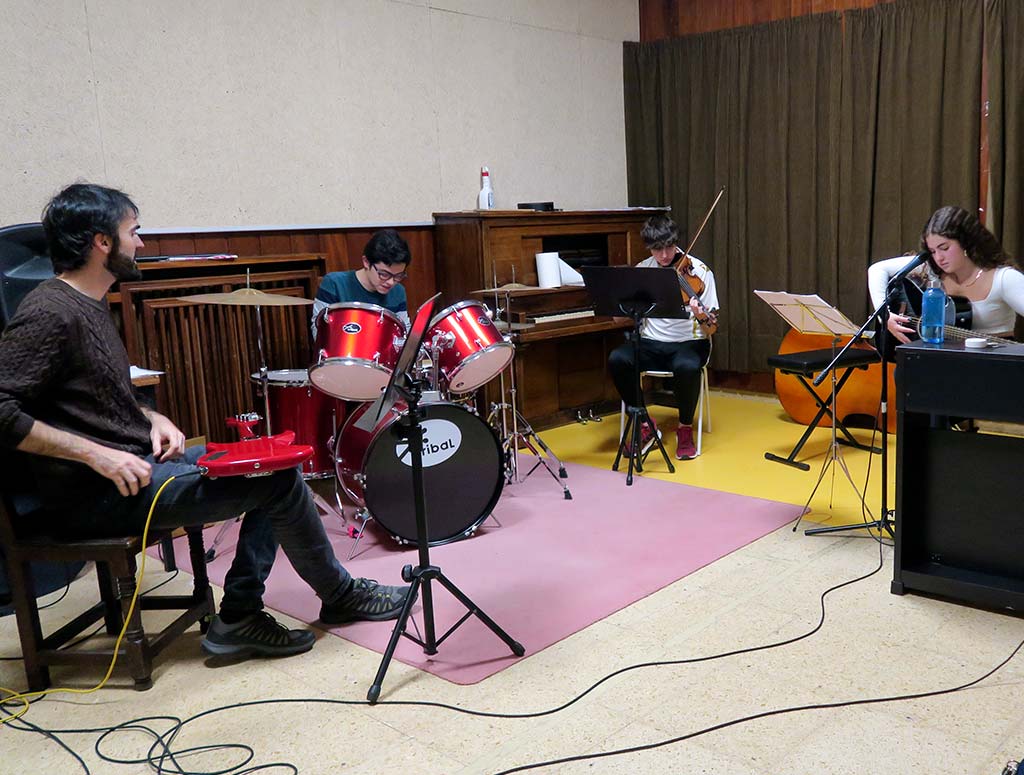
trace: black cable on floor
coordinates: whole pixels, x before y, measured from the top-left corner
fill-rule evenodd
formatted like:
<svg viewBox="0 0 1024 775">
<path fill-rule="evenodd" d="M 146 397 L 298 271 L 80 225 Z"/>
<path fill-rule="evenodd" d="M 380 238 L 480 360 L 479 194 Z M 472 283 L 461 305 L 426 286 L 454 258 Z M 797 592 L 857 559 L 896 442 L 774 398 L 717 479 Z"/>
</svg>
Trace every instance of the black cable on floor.
<svg viewBox="0 0 1024 775">
<path fill-rule="evenodd" d="M 126 721 L 114 726 L 85 729 L 45 729 L 36 725 L 16 726 L 17 721 L 8 723 L 14 729 L 43 734 L 66 747 L 56 734 L 100 734 L 95 746 L 96 755 L 106 762 L 128 764 L 146 763 L 158 773 L 177 775 L 242 775 L 272 768 L 285 768 L 297 773 L 295 766 L 284 761 L 247 768 L 255 754 L 251 747 L 243 744 L 209 745 L 175 751 L 171 744 L 187 725 L 217 713 L 244 708 L 293 704 L 356 706 L 371 706 L 367 701 L 314 698 L 275 698 L 235 703 L 206 710 L 182 720 L 172 717 L 147 717 Z M 434 708 L 476 717 L 506 719 L 530 719 L 556 714 L 570 707 L 611 679 L 631 671 L 653 667 L 665 667 L 695 664 L 790 645 L 814 635 L 823 626 L 826 614 L 825 599 L 831 593 L 877 574 L 883 567 L 882 548 L 879 544 L 879 565 L 870 572 L 827 588 L 820 596 L 820 617 L 818 623 L 806 633 L 780 641 L 703 657 L 649 662 L 628 666 L 605 676 L 567 702 L 546 710 L 522 713 L 502 713 L 469 709 L 437 702 L 390 700 L 377 701 L 377 705 Z M 685 741 L 728 727 L 768 717 L 792 713 L 927 698 L 964 690 L 980 683 L 1005 666 L 1024 646 L 1023 640 L 1006 659 L 980 677 L 956 687 L 917 693 L 781 708 L 730 720 L 693 732 L 653 743 L 532 763 L 504 770 L 494 775 L 505 775 L 562 764 L 643 752 Z M 103 753 L 101 744 L 108 736 L 125 731 L 144 731 L 155 739 L 146 757 L 129 760 L 116 759 Z M 234 750 L 244 753 L 244 762 L 212 770 L 187 770 L 178 759 L 213 750 Z M 157 719 L 172 721 L 168 732 L 161 733 L 142 723 Z"/>
</svg>

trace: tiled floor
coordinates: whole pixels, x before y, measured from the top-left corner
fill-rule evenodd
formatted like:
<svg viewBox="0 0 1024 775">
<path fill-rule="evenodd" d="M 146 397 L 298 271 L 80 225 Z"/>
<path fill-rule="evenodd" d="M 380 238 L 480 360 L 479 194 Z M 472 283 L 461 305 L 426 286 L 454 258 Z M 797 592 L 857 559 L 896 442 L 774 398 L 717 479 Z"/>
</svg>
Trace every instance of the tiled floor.
<svg viewBox="0 0 1024 775">
<path fill-rule="evenodd" d="M 774 649 L 731 653 L 795 638 L 814 629 L 821 615 L 819 595 L 830 586 L 868 574 L 879 565 L 879 546 L 861 530 L 833 537 L 807 537 L 785 527 L 475 686 L 457 686 L 393 661 L 381 704 L 371 708 L 362 702 L 381 657 L 339 638 L 322 633 L 313 653 L 285 660 L 216 664 L 201 656 L 197 630 L 187 634 L 160 660 L 153 689 L 136 694 L 119 672 L 110 687 L 89 696 L 56 695 L 31 707 L 27 720 L 52 729 L 96 728 L 156 714 L 185 718 L 232 703 L 306 697 L 316 701 L 262 704 L 211 713 L 185 725 L 172 744 L 175 751 L 196 746 L 220 747 L 178 761 L 191 772 L 289 761 L 303 773 L 500 773 L 535 763 L 683 739 L 648 750 L 526 770 L 547 773 L 759 773 L 998 774 L 1007 760 L 1024 756 L 1024 718 L 1018 700 L 1024 680 L 1024 654 L 975 688 L 939 697 L 773 714 L 781 709 L 927 692 L 976 680 L 1011 654 L 1024 637 L 1024 622 L 1016 618 L 917 596 L 891 595 L 892 550 L 881 549 L 882 570 L 828 595 L 824 625 L 812 636 Z M 803 504 L 817 478 L 820 456 L 806 474 L 763 460 L 763 452 L 774 447 L 785 455 L 801 430 L 779 419 L 776 403 L 714 394 L 714 432 L 704 438 L 704 457 L 678 467 L 677 480 Z M 0 728 L 0 772 L 74 773 L 84 771 L 66 751 L 42 735 Z M 598 465 L 610 465 L 618 417 L 541 434 L 562 458 Z M 860 519 L 850 484 L 837 478 L 830 510 L 828 479 L 812 505 L 816 521 Z M 92 750 L 99 733 L 58 735 L 97 773 L 152 773 L 146 764 L 108 764 Z M 144 757 L 153 740 L 137 730 L 108 737 L 101 745 L 105 755 L 137 760 Z M 665 660 L 679 664 L 638 668 L 615 676 L 562 711 L 553 712 L 614 670 Z M 0 620 L 0 655 L 18 651 L 13 616 Z M 448 704 L 461 709 L 522 716 L 510 719 L 475 716 L 443 708 L 393 704 L 419 701 Z M 23 687 L 19 662 L 0 662 L 0 686 Z M 55 683 L 84 687 L 98 678 L 54 669 Z M 856 481 L 863 482 L 865 453 L 844 453 Z M 819 430 L 806 452 L 824 452 L 829 434 Z M 90 579 L 74 583 L 70 597 L 82 597 Z M 45 613 L 54 619 L 70 608 L 62 603 Z M 869 507 L 878 503 L 877 481 L 869 489 Z M 243 766 L 247 753 L 230 745 L 253 747 L 253 761 Z M 698 733 L 752 715 L 760 718 Z M 152 564 L 148 574 L 154 582 L 164 575 Z M 164 731 L 169 721 L 150 723 Z"/>
</svg>

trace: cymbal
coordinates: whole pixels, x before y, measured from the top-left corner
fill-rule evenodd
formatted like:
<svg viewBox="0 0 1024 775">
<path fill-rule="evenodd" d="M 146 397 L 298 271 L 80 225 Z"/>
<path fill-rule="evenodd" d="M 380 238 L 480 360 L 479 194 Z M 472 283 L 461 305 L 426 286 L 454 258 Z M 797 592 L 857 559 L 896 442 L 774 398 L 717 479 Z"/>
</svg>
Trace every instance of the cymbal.
<svg viewBox="0 0 1024 775">
<path fill-rule="evenodd" d="M 487 288 L 471 291 L 471 293 L 491 293 L 509 290 L 513 290 L 536 289 L 536 286 L 531 286 L 516 282 L 511 282 L 495 288 Z"/>
<path fill-rule="evenodd" d="M 180 300 L 201 303 L 242 306 L 299 306 L 313 304 L 313 300 L 300 297 L 266 293 L 260 290 L 252 288 L 240 288 L 231 292 L 197 294 L 179 297 Z"/>
</svg>

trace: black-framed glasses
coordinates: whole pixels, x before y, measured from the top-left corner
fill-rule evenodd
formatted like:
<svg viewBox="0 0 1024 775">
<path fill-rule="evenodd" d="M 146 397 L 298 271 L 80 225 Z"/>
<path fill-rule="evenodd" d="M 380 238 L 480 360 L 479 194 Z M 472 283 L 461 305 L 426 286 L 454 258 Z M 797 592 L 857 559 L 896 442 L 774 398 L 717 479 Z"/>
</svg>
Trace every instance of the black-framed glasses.
<svg viewBox="0 0 1024 775">
<path fill-rule="evenodd" d="M 399 283 L 403 282 L 408 276 L 407 272 L 396 273 L 392 273 L 386 270 L 381 269 L 373 265 L 373 268 L 381 281 L 386 281 L 390 280 Z"/>
</svg>

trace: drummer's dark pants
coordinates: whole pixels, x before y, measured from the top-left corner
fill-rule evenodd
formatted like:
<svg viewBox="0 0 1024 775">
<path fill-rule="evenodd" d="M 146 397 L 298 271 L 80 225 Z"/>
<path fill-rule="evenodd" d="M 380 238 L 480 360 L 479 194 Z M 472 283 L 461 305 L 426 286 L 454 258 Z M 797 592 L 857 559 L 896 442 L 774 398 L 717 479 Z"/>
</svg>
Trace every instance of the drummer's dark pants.
<svg viewBox="0 0 1024 775">
<path fill-rule="evenodd" d="M 640 370 L 660 370 L 673 372 L 672 389 L 678 411 L 679 423 L 688 425 L 692 423 L 700 393 L 701 371 L 709 358 L 711 350 L 710 340 L 702 339 L 680 342 L 664 342 L 641 338 L 639 352 Z M 637 395 L 633 343 L 628 341 L 611 352 L 608 365 L 614 383 L 623 401 L 630 406 L 638 406 L 640 402 Z"/>
<path fill-rule="evenodd" d="M 313 500 L 298 468 L 279 471 L 267 476 L 251 478 L 236 476 L 212 479 L 199 476 L 194 462 L 204 453 L 204 447 L 193 447 L 179 460 L 158 463 L 150 456 L 145 459 L 153 465 L 151 483 L 135 496 L 123 497 L 108 479 L 98 483 L 99 495 L 66 511 L 68 531 L 84 536 L 141 534 L 156 491 L 172 476 L 188 475 L 173 481 L 161 492 L 150 527 L 167 529 L 222 521 L 242 517 L 234 558 L 225 579 L 220 612 L 238 616 L 263 609 L 265 585 L 279 545 L 297 573 L 325 603 L 334 603 L 351 589 L 352 577 L 336 558 Z"/>
</svg>

